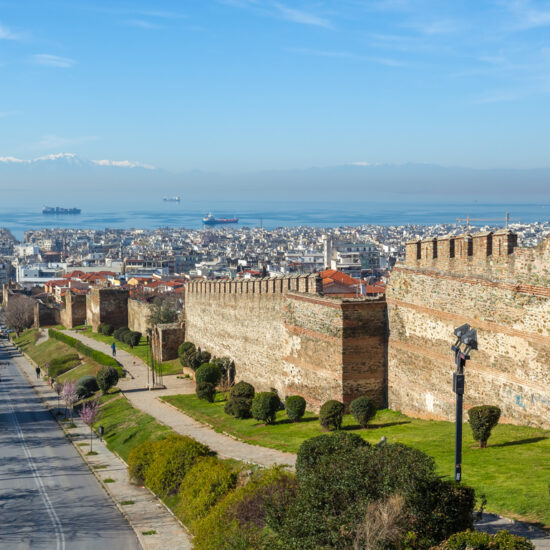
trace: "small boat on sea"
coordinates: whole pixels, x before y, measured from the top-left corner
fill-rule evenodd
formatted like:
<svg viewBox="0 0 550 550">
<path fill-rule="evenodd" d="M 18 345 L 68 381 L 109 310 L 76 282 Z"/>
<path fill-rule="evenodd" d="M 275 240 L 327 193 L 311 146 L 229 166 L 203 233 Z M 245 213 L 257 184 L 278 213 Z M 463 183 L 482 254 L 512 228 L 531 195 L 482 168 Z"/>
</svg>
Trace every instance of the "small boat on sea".
<svg viewBox="0 0 550 550">
<path fill-rule="evenodd" d="M 233 224 L 238 223 L 239 219 L 237 218 L 217 218 L 211 213 L 209 213 L 208 216 L 204 217 L 202 221 L 205 225 L 231 224 Z"/>
</svg>

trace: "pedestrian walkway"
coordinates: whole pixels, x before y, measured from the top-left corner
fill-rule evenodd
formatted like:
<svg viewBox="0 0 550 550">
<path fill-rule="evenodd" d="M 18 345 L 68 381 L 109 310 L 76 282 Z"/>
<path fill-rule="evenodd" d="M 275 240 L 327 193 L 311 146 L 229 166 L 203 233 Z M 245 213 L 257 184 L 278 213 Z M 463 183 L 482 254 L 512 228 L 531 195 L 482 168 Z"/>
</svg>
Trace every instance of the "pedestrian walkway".
<svg viewBox="0 0 550 550">
<path fill-rule="evenodd" d="M 148 391 L 149 368 L 142 360 L 126 351 L 117 349 L 116 358 L 132 376 L 121 379 L 118 385 L 133 406 L 149 414 L 160 422 L 169 426 L 176 432 L 190 437 L 206 445 L 217 453 L 221 458 L 229 458 L 265 466 L 280 465 L 294 466 L 296 458 L 294 454 L 249 444 L 217 432 L 157 398 L 161 396 L 179 394 L 189 394 L 195 391 L 194 382 L 187 379 L 181 379 L 174 376 L 164 376 L 164 383 L 166 389 Z M 87 345 L 105 353 L 111 354 L 110 345 L 104 343 L 85 336 L 77 331 L 62 331 L 67 334 L 80 340 Z"/>
<path fill-rule="evenodd" d="M 86 455 L 90 449 L 90 429 L 79 418 L 74 417 L 75 428 L 64 427 L 65 431 L 86 463 L 134 530 L 144 550 L 162 550 L 167 548 L 181 550 L 189 550 L 193 548 L 190 535 L 181 524 L 153 493 L 147 489 L 130 483 L 127 472 L 127 465 L 122 459 L 107 449 L 106 444 L 93 435 L 92 446 L 95 455 Z M 42 380 L 36 378 L 35 369 L 23 356 L 13 357 L 18 367 L 46 406 L 56 416 L 61 417 L 57 394 Z"/>
<path fill-rule="evenodd" d="M 161 422 L 169 426 L 177 432 L 191 437 L 215 450 L 221 458 L 231 458 L 266 466 L 276 464 L 295 466 L 296 455 L 253 445 L 235 440 L 229 436 L 218 433 L 209 427 L 194 420 L 181 411 L 159 400 L 158 396 L 188 393 L 194 393 L 194 383 L 186 379 L 179 379 L 174 376 L 164 376 L 166 390 L 147 391 L 148 368 L 143 361 L 127 352 L 117 349 L 117 360 L 133 375 L 133 379 L 128 378 L 120 380 L 119 385 L 133 406 L 149 414 Z M 535 545 L 538 550 L 550 550 L 550 537 L 546 532 L 527 523 L 512 520 L 493 514 L 484 514 L 482 520 L 475 524 L 477 530 L 493 533 L 506 529 L 515 534 L 529 538 Z M 110 346 L 72 331 L 64 331 L 68 334 L 79 339 L 89 346 L 107 353 L 111 353 Z"/>
</svg>

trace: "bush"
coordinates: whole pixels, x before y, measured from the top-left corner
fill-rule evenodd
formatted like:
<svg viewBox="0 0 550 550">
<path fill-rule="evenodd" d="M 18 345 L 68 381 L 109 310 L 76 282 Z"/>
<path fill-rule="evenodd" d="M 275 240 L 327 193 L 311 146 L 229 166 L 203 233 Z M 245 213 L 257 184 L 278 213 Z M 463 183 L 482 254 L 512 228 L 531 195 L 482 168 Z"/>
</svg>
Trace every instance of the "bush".
<svg viewBox="0 0 550 550">
<path fill-rule="evenodd" d="M 209 363 L 205 363 L 198 368 L 195 373 L 195 379 L 197 383 L 202 382 L 207 382 L 211 384 L 215 387 L 219 384 L 222 374 L 220 368 L 217 364 Z"/>
<path fill-rule="evenodd" d="M 145 484 L 145 472 L 152 462 L 153 462 L 157 446 L 162 442 L 159 441 L 145 441 L 131 450 L 128 456 L 128 471 L 130 479 L 131 479 L 140 484 Z"/>
<path fill-rule="evenodd" d="M 285 406 L 287 417 L 293 422 L 299 421 L 304 415 L 306 407 L 306 403 L 305 399 L 301 396 L 288 396 L 285 401 Z"/>
<path fill-rule="evenodd" d="M 107 394 L 108 390 L 117 384 L 119 379 L 119 375 L 117 370 L 112 367 L 102 367 L 98 372 L 96 376 L 97 383 L 103 394 Z"/>
<path fill-rule="evenodd" d="M 202 364 L 209 363 L 211 358 L 211 354 L 206 351 L 201 351 L 200 347 L 195 353 L 190 356 L 190 362 L 189 366 L 194 370 L 198 369 Z"/>
<path fill-rule="evenodd" d="M 99 387 L 95 376 L 91 375 L 86 375 L 79 379 L 76 386 L 77 394 L 80 400 L 88 397 L 92 395 L 99 390 Z"/>
<path fill-rule="evenodd" d="M 474 439 L 479 442 L 481 448 L 487 448 L 487 442 L 491 434 L 492 429 L 497 425 L 501 415 L 501 411 L 499 407 L 486 405 L 474 407 L 468 410 L 469 420 L 472 430 Z"/>
<path fill-rule="evenodd" d="M 233 416 L 239 419 L 243 419 L 250 418 L 251 416 L 252 399 L 244 397 L 231 397 L 227 402 L 225 406 L 224 411 L 228 414 Z"/>
<path fill-rule="evenodd" d="M 187 472 L 199 458 L 210 455 L 211 451 L 204 445 L 188 437 L 174 434 L 161 441 L 155 446 L 153 459 L 145 470 L 144 480 L 147 486 L 159 496 L 165 497 L 178 491 L 181 483 Z"/>
<path fill-rule="evenodd" d="M 55 378 L 60 375 L 70 370 L 76 366 L 80 363 L 80 359 L 78 353 L 70 353 L 60 357 L 56 357 L 50 361 L 49 376 Z"/>
<path fill-rule="evenodd" d="M 205 517 L 197 521 L 194 525 L 194 537 L 193 542 L 195 550 L 257 550 L 270 548 L 274 550 L 275 546 L 265 546 L 263 532 L 265 528 L 266 512 L 266 503 L 272 499 L 277 499 L 278 494 L 287 492 L 288 488 L 295 484 L 293 475 L 279 468 L 275 467 L 268 469 L 260 469 L 252 474 L 248 483 L 239 487 L 217 502 Z"/>
<path fill-rule="evenodd" d="M 98 333 L 103 334 L 109 336 L 113 334 L 114 330 L 113 326 L 107 323 L 100 323 L 98 327 Z"/>
<path fill-rule="evenodd" d="M 505 530 L 499 532 L 493 535 L 482 532 L 468 530 L 464 532 L 456 533 L 438 547 L 439 550 L 534 550 L 535 546 L 526 538 L 514 535 Z"/>
<path fill-rule="evenodd" d="M 327 430 L 334 429 L 338 431 L 341 427 L 344 411 L 344 404 L 335 400 L 329 400 L 321 406 L 319 420 L 322 427 Z"/>
<path fill-rule="evenodd" d="M 198 460 L 188 471 L 181 485 L 179 496 L 179 503 L 176 509 L 177 516 L 185 525 L 193 529 L 193 524 L 207 515 L 210 510 L 218 501 L 229 493 L 236 486 L 237 476 L 226 464 L 214 457 L 206 457 Z"/>
<path fill-rule="evenodd" d="M 252 399 L 255 394 L 255 390 L 253 386 L 247 382 L 241 381 L 236 384 L 231 388 L 230 393 L 230 398 L 247 398 Z"/>
<path fill-rule="evenodd" d="M 375 416 L 376 412 L 376 406 L 373 400 L 365 396 L 362 396 L 352 401 L 350 407 L 350 411 L 353 415 L 355 419 L 360 425 L 362 428 L 366 428 L 369 421 Z"/>
<path fill-rule="evenodd" d="M 197 382 L 196 387 L 196 394 L 199 399 L 207 401 L 213 404 L 216 394 L 216 390 L 214 384 L 207 382 Z"/>
<path fill-rule="evenodd" d="M 116 340 L 121 341 L 123 341 L 123 335 L 130 331 L 128 327 L 120 327 L 113 332 L 113 336 Z"/>
<path fill-rule="evenodd" d="M 142 333 L 138 331 L 130 331 L 129 336 L 127 336 L 127 342 L 130 346 L 134 347 L 139 345 L 142 337 Z"/>
<path fill-rule="evenodd" d="M 267 516 L 267 524 L 279 537 L 284 548 L 332 548 L 342 550 L 352 548 L 357 534 L 365 523 L 365 513 L 369 504 L 386 500 L 397 494 L 403 499 L 403 532 L 411 532 L 426 547 L 440 542 L 454 529 L 471 521 L 473 510 L 472 489 L 461 486 L 457 489 L 441 481 L 436 474 L 434 460 L 417 450 L 398 444 L 387 444 L 380 447 L 367 445 L 360 437 L 345 433 L 323 435 L 303 443 L 298 454 L 296 469 L 298 487 L 295 498 L 281 504 L 274 503 Z"/>
<path fill-rule="evenodd" d="M 276 417 L 276 413 L 279 409 L 280 404 L 280 400 L 277 394 L 272 392 L 262 392 L 257 394 L 256 394 L 252 401 L 251 412 L 253 418 L 266 424 L 270 424 L 274 423 Z"/>
<path fill-rule="evenodd" d="M 314 437 L 304 441 L 300 446 L 297 454 L 296 467 L 297 477 L 305 476 L 308 472 L 313 471 L 317 468 L 318 463 L 326 457 L 341 455 L 346 455 L 356 449 L 369 446 L 369 443 L 356 434 L 345 432 L 337 432 L 334 434 L 327 434 Z"/>
<path fill-rule="evenodd" d="M 235 374 L 235 365 L 233 361 L 228 357 L 217 358 L 211 359 L 211 363 L 217 364 L 220 368 L 222 377 L 221 378 L 221 383 L 226 387 L 230 386 L 233 383 Z"/>
<path fill-rule="evenodd" d="M 178 348 L 178 356 L 181 357 L 181 356 L 186 354 L 190 351 L 191 351 L 195 352 L 196 350 L 195 346 L 192 342 L 186 341 L 181 344 Z"/>
</svg>

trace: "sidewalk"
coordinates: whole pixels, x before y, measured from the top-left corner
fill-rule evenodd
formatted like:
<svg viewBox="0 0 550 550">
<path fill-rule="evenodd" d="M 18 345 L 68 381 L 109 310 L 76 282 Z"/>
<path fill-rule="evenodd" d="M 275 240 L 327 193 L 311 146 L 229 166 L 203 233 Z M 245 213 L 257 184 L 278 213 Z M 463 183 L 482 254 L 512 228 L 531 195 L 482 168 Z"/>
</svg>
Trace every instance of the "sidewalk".
<svg viewBox="0 0 550 550">
<path fill-rule="evenodd" d="M 268 467 L 275 464 L 294 466 L 297 455 L 246 443 L 236 440 L 229 436 L 217 432 L 158 399 L 160 396 L 179 394 L 190 394 L 195 392 L 195 383 L 187 379 L 180 379 L 175 376 L 164 376 L 165 390 L 147 391 L 148 367 L 141 359 L 125 351 L 117 349 L 116 358 L 131 375 L 120 380 L 118 385 L 133 406 L 152 416 L 160 422 L 169 426 L 175 431 L 199 441 L 218 453 L 221 458 L 231 458 Z M 104 353 L 111 354 L 111 346 L 85 336 L 75 331 L 61 331 L 80 340 L 87 345 Z"/>
<path fill-rule="evenodd" d="M 76 416 L 73 421 L 77 428 L 69 429 L 61 423 L 63 429 L 85 462 L 132 527 L 144 550 L 162 550 L 167 548 L 179 550 L 189 550 L 193 548 L 191 537 L 165 506 L 148 489 L 131 484 L 128 479 L 126 462 L 107 449 L 106 444 L 93 435 L 92 448 L 97 455 L 85 455 L 90 449 L 90 429 Z M 58 408 L 57 394 L 41 379 L 36 379 L 35 368 L 22 355 L 12 358 L 48 409 L 55 415 Z M 154 534 L 145 535 L 153 530 Z M 104 480 L 115 480 L 108 483 Z"/>
<path fill-rule="evenodd" d="M 129 377 L 120 380 L 119 385 L 133 406 L 149 414 L 161 422 L 171 427 L 177 432 L 191 437 L 215 450 L 221 458 L 231 458 L 266 466 L 270 466 L 274 464 L 295 465 L 296 455 L 245 443 L 216 432 L 212 429 L 196 421 L 177 409 L 157 399 L 158 396 L 195 393 L 194 382 L 186 379 L 179 379 L 174 376 L 164 376 L 166 390 L 147 391 L 147 366 L 138 358 L 122 350 L 117 350 L 117 359 L 134 377 L 130 381 Z M 530 524 L 512 520 L 493 514 L 484 514 L 483 519 L 474 526 L 480 531 L 495 533 L 505 529 L 515 534 L 529 538 L 538 550 L 550 550 L 550 536 L 544 531 Z M 110 354 L 111 350 L 108 345 L 72 331 L 63 331 L 68 334 L 79 339 L 91 347 Z"/>
</svg>

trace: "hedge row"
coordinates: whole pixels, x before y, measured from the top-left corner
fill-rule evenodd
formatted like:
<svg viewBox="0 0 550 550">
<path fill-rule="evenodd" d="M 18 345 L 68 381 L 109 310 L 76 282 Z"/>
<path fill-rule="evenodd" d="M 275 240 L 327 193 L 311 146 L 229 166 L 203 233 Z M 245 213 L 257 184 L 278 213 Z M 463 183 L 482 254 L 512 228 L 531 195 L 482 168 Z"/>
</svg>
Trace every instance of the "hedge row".
<svg viewBox="0 0 550 550">
<path fill-rule="evenodd" d="M 80 353 L 88 357 L 97 363 L 103 366 L 110 366 L 116 368 L 120 376 L 124 376 L 124 371 L 117 361 L 112 357 L 104 353 L 87 346 L 77 339 L 50 328 L 48 331 L 49 337 L 56 339 L 76 349 Z"/>
</svg>

